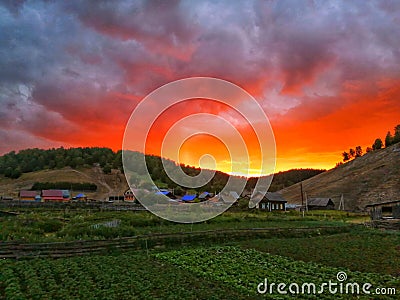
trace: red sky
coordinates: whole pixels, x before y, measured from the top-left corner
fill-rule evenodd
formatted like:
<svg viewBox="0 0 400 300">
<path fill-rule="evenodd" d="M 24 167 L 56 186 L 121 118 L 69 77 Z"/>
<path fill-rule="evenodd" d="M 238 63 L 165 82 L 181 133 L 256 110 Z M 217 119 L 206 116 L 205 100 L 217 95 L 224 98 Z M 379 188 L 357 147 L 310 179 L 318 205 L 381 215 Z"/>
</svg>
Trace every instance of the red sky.
<svg viewBox="0 0 400 300">
<path fill-rule="evenodd" d="M 32 147 L 108 146 L 116 150 L 121 148 L 125 126 L 132 112 L 148 93 L 171 81 L 196 76 L 207 76 L 224 79 L 241 87 L 253 96 L 268 116 L 276 139 L 276 171 L 294 168 L 331 168 L 341 159 L 341 152 L 360 145 L 364 150 L 378 137 L 382 138 L 400 122 L 400 2 L 306 1 L 257 1 L 235 2 L 230 1 L 106 2 L 83 2 L 13 1 L 0 4 L 0 26 L 2 33 L 0 48 L 0 153 Z M 159 153 L 163 135 L 176 120 L 195 113 L 209 113 L 234 123 L 246 141 L 251 158 L 250 174 L 256 172 L 260 157 L 256 139 L 249 126 L 238 115 L 218 104 L 200 100 L 195 103 L 173 107 L 158 121 L 148 143 L 149 152 Z M 229 171 L 229 157 L 226 145 L 214 137 L 197 136 L 184 143 L 179 155 L 183 163 L 196 165 L 203 154 L 214 154 L 218 170 Z M 151 111 L 158 108 L 156 102 Z"/>
</svg>

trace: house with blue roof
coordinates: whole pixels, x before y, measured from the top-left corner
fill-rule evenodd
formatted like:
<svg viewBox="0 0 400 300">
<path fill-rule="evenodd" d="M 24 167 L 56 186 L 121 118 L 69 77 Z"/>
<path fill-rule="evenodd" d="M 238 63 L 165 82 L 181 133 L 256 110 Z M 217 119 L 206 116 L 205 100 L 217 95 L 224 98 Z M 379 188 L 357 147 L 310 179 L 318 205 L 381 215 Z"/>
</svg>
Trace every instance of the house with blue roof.
<svg viewBox="0 0 400 300">
<path fill-rule="evenodd" d="M 162 189 L 161 191 L 160 189 L 157 193 L 156 191 L 156 195 L 164 195 L 171 199 L 176 199 L 176 197 L 173 193 L 168 190 Z"/>
<path fill-rule="evenodd" d="M 212 194 L 208 192 L 204 192 L 200 194 L 198 198 L 201 200 L 199 201 L 205 201 L 211 198 L 212 196 Z"/>
<path fill-rule="evenodd" d="M 76 200 L 81 201 L 87 201 L 87 196 L 85 194 L 81 193 L 80 193 L 76 195 L 75 198 Z"/>
<path fill-rule="evenodd" d="M 185 195 L 180 199 L 184 202 L 193 202 L 197 197 L 197 195 L 195 194 L 189 194 Z"/>
</svg>

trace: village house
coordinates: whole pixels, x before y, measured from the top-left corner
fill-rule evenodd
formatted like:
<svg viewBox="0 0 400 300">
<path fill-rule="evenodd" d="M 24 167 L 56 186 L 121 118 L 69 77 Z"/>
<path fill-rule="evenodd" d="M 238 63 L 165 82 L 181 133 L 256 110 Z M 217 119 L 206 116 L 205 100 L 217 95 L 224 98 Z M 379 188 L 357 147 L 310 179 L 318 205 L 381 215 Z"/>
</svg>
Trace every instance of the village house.
<svg viewBox="0 0 400 300">
<path fill-rule="evenodd" d="M 159 191 L 155 193 L 158 195 L 164 195 L 171 199 L 176 199 L 176 196 L 170 191 L 166 189 L 162 189 Z"/>
<path fill-rule="evenodd" d="M 262 192 L 257 192 L 252 196 L 251 201 L 257 203 L 256 208 L 261 210 L 270 211 L 285 211 L 285 205 L 287 202 L 283 197 L 281 194 L 277 193 L 267 192 L 264 196 Z"/>
<path fill-rule="evenodd" d="M 19 200 L 22 201 L 40 201 L 41 199 L 39 193 L 37 191 L 33 191 L 23 190 L 19 192 Z"/>
<path fill-rule="evenodd" d="M 180 199 L 184 202 L 194 202 L 194 201 L 197 197 L 197 195 L 195 194 L 188 194 L 186 195 L 185 195 Z"/>
<path fill-rule="evenodd" d="M 41 195 L 43 202 L 52 202 L 50 201 L 61 202 L 68 201 L 69 199 L 64 198 L 63 191 L 61 190 L 42 190 Z"/>
<path fill-rule="evenodd" d="M 199 201 L 205 201 L 209 200 L 212 196 L 212 194 L 208 192 L 204 192 L 202 193 L 197 197 L 201 200 Z"/>
<path fill-rule="evenodd" d="M 131 202 L 135 201 L 135 197 L 134 194 L 131 189 L 127 189 L 124 193 L 124 201 Z"/>
<path fill-rule="evenodd" d="M 78 201 L 87 201 L 87 196 L 85 194 L 81 193 L 77 194 L 74 198 Z"/>
</svg>

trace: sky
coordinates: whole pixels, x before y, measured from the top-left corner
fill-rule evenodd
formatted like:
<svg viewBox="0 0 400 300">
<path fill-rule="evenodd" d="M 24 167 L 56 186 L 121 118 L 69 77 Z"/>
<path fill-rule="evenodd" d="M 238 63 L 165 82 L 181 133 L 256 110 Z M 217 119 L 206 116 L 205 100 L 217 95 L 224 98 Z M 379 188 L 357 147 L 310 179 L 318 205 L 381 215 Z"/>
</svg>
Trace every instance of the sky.
<svg viewBox="0 0 400 300">
<path fill-rule="evenodd" d="M 378 137 L 382 138 L 400 122 L 400 1 L 35 1 L 0 1 L 0 153 L 32 147 L 47 148 L 51 147 L 102 146 L 121 149 L 125 127 L 131 114 L 140 102 L 152 91 L 174 80 L 198 76 L 219 78 L 236 84 L 254 97 L 267 115 L 273 130 L 276 142 L 276 171 L 294 168 L 331 168 L 340 160 L 342 152 L 361 144 L 364 150 Z M 226 165 L 220 164 L 229 156 L 219 140 L 205 136 L 187 140 L 180 154 L 183 163 L 196 165 L 200 156 L 213 151 L 219 170 L 229 171 Z M 170 115 L 180 117 L 194 113 L 210 113 L 235 122 L 234 115 L 217 103 L 199 100 L 176 108 Z M 158 128 L 164 128 L 172 119 L 158 120 Z M 153 145 L 158 144 L 162 136 L 154 135 Z M 160 149 L 152 149 L 156 155 Z M 240 120 L 235 123 L 241 128 Z"/>
</svg>

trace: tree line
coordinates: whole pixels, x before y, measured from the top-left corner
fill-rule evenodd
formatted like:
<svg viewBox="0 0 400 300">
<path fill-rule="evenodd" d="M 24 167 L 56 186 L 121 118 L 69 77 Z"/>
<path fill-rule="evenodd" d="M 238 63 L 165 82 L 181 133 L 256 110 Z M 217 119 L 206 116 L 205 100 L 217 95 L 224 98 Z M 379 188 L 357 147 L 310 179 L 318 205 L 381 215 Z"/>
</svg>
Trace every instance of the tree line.
<svg viewBox="0 0 400 300">
<path fill-rule="evenodd" d="M 59 189 L 69 190 L 80 191 L 96 191 L 97 189 L 97 185 L 92 183 L 87 182 L 83 183 L 69 182 L 35 182 L 31 188 L 31 190 L 37 191 L 38 190 Z"/>
<path fill-rule="evenodd" d="M 384 144 L 381 138 L 380 138 L 375 139 L 374 143 L 370 146 L 372 147 L 367 147 L 365 151 L 368 153 L 372 151 L 378 150 L 383 148 L 383 146 L 388 147 L 395 144 L 400 142 L 400 124 L 394 127 L 394 132 L 393 136 L 389 130 L 386 135 L 386 136 Z M 343 160 L 343 162 L 346 162 L 352 159 L 359 157 L 363 155 L 363 151 L 360 145 L 354 148 L 356 149 L 350 148 L 348 152 L 344 151 L 342 154 Z M 343 163 L 338 163 L 337 166 L 341 164 Z"/>
<path fill-rule="evenodd" d="M 114 152 L 108 148 L 101 148 L 97 147 L 87 148 L 71 148 L 67 149 L 62 147 L 60 148 L 54 148 L 46 150 L 36 148 L 23 150 L 18 152 L 12 151 L 0 157 L 0 174 L 10 178 L 16 178 L 20 177 L 22 173 L 26 173 L 48 169 L 59 169 L 70 166 L 71 168 L 92 167 L 95 163 L 102 167 L 104 172 L 107 173 L 111 172 L 111 169 L 122 169 L 122 151 Z"/>
</svg>

